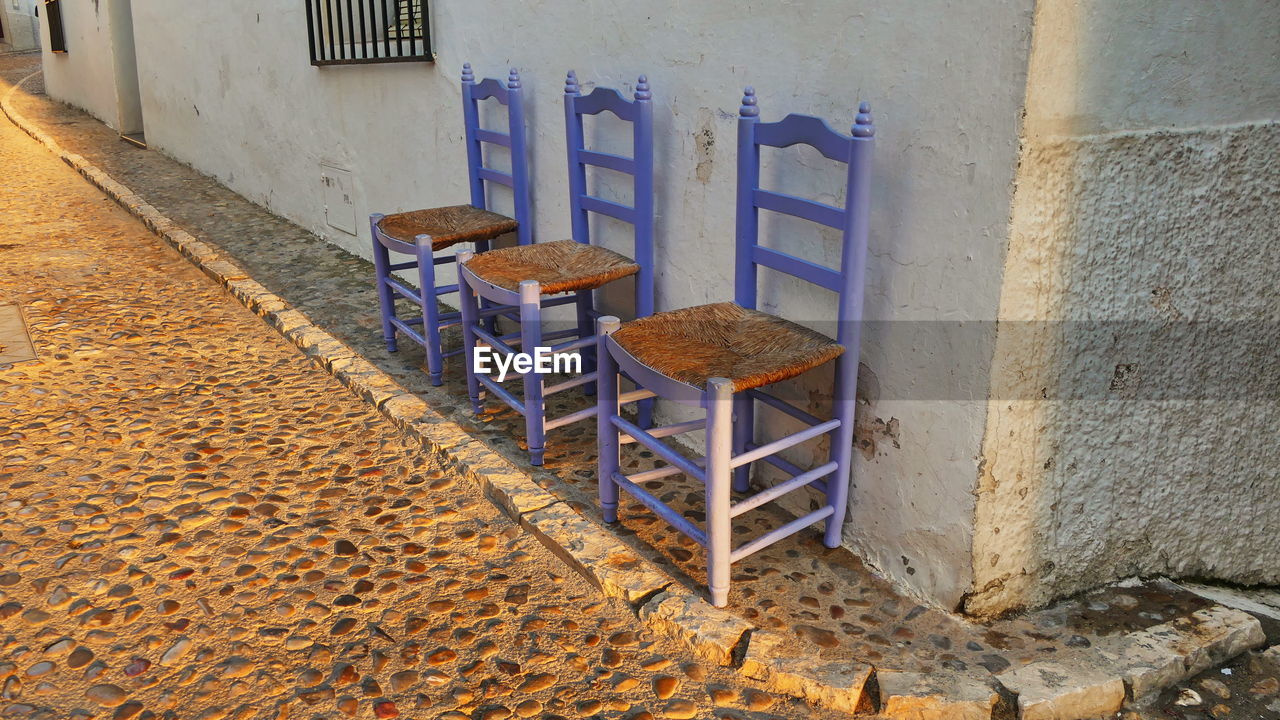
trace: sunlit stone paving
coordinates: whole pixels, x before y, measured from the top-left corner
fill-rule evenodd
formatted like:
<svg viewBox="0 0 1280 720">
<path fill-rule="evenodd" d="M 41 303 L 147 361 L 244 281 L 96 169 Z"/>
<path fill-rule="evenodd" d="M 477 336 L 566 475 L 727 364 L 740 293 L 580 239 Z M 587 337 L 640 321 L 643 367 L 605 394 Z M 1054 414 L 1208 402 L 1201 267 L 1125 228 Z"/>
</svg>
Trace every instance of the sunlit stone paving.
<svg viewBox="0 0 1280 720">
<path fill-rule="evenodd" d="M 814 717 L 823 712 L 746 686 L 732 671 L 703 664 L 672 643 L 643 630 L 629 607 L 602 596 L 460 480 L 431 464 L 416 446 L 39 145 L 5 122 L 0 123 L 0 300 L 23 305 L 40 360 L 0 367 L 0 716 L 52 718 L 274 718 L 739 717 Z"/>
</svg>

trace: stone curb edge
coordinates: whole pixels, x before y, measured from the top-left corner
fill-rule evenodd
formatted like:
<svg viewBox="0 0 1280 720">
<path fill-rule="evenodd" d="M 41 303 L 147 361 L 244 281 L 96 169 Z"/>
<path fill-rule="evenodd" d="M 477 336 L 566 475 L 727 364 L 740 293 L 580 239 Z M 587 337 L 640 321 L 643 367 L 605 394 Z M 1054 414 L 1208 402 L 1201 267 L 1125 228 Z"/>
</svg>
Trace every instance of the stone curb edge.
<svg viewBox="0 0 1280 720">
<path fill-rule="evenodd" d="M 535 483 L 531 477 L 411 393 L 362 356 L 313 323 L 304 314 L 260 284 L 213 247 L 195 238 L 133 191 L 78 154 L 70 153 L 12 106 L 12 96 L 39 71 L 18 81 L 0 100 L 0 109 L 17 127 L 36 140 L 142 222 L 145 226 L 285 337 L 311 359 L 397 426 L 420 442 L 424 449 L 475 483 L 496 506 L 606 595 L 623 599 L 650 628 L 679 640 L 705 661 L 740 667 L 754 626 L 711 604 L 679 585 L 673 578 L 623 545 L 620 541 Z M 862 674 L 856 674 L 856 696 L 849 698 L 850 682 L 829 689 L 816 679 L 799 677 L 795 670 L 772 672 L 757 662 L 750 677 L 775 690 L 851 712 L 861 699 Z M 786 668 L 786 658 L 771 658 L 768 667 Z"/>
<path fill-rule="evenodd" d="M 19 128 L 64 161 L 301 350 L 307 356 L 444 463 L 475 483 L 499 509 L 605 594 L 626 601 L 649 628 L 676 639 L 705 661 L 737 668 L 740 673 L 771 690 L 844 712 L 926 720 L 1021 718 L 1055 720 L 1087 720 L 1104 707 L 1114 713 L 1125 700 L 1138 701 L 1266 641 L 1257 618 L 1219 605 L 1198 612 L 1177 626 L 1165 625 L 1125 636 L 1120 652 L 1085 652 L 1070 666 L 1042 661 L 997 675 L 989 684 L 972 677 L 916 676 L 853 661 L 822 661 L 816 651 L 775 632 L 761 630 L 737 616 L 714 607 L 541 487 L 527 474 L 401 386 L 395 380 L 256 281 L 211 246 L 195 238 L 128 188 L 78 154 L 70 153 L 12 106 L 13 95 L 39 71 L 16 82 L 0 100 L 0 110 Z M 1064 678 L 1065 686 L 1045 687 L 1036 681 L 1046 673 Z"/>
</svg>

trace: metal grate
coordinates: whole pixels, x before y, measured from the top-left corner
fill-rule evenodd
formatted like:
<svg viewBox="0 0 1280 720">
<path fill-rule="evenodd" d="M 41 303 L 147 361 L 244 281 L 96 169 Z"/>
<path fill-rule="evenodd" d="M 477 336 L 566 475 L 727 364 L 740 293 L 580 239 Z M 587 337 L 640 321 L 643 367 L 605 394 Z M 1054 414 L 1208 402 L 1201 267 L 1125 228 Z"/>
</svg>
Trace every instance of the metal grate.
<svg viewBox="0 0 1280 720">
<path fill-rule="evenodd" d="M 403 62 L 430 62 L 435 58 L 431 49 L 428 0 L 303 0 L 305 4 L 311 64 L 318 66 L 328 65 Z"/>
</svg>

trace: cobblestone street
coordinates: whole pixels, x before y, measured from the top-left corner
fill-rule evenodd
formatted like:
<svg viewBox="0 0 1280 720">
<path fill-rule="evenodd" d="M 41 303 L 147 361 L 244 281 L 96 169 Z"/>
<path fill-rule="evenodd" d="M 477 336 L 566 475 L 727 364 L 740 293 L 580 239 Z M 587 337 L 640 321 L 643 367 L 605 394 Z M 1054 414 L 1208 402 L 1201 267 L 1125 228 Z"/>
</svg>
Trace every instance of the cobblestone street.
<svg viewBox="0 0 1280 720">
<path fill-rule="evenodd" d="M 22 306 L 39 359 L 0 367 L 0 715 L 47 718 L 462 718 L 551 717 L 692 718 L 821 717 L 808 705 L 742 686 L 733 671 L 700 663 L 667 640 L 651 636 L 620 601 L 607 600 L 465 484 L 435 466 L 397 430 L 38 144 L 5 121 L 0 123 L 0 302 Z"/>
</svg>

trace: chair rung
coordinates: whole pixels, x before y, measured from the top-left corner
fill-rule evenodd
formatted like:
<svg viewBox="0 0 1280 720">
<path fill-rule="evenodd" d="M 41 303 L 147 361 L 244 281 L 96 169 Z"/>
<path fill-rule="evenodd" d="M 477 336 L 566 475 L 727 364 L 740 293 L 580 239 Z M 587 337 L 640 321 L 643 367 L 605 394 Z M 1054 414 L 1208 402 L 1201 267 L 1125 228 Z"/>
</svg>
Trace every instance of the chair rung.
<svg viewBox="0 0 1280 720">
<path fill-rule="evenodd" d="M 635 223 L 636 217 L 636 212 L 635 208 L 594 196 L 588 195 L 580 195 L 579 200 L 580 207 L 584 210 L 606 215 L 626 222 Z"/>
<path fill-rule="evenodd" d="M 769 488 L 731 506 L 731 517 L 735 517 L 780 497 L 793 490 L 808 485 L 832 472 L 839 466 L 833 461 L 807 472 L 797 475 L 791 479 Z"/>
<path fill-rule="evenodd" d="M 637 484 L 678 474 L 682 474 L 682 470 L 675 466 L 670 465 L 645 471 L 628 476 L 628 479 Z"/>
<path fill-rule="evenodd" d="M 799 476 L 807 471 L 777 455 L 772 455 L 761 459 L 762 461 L 771 464 L 792 476 Z M 810 484 L 817 490 L 825 494 L 828 486 L 824 480 L 815 480 Z M 758 446 L 752 444 L 748 444 L 746 449 L 752 449 Z"/>
<path fill-rule="evenodd" d="M 613 425 L 632 437 L 635 441 L 653 451 L 666 461 L 675 466 L 680 467 L 682 471 L 705 483 L 705 473 L 693 462 L 673 450 L 641 428 L 617 415 L 610 417 Z"/>
<path fill-rule="evenodd" d="M 404 321 L 394 317 L 390 319 L 391 324 L 398 330 L 404 333 L 420 345 L 426 347 L 426 341 L 424 337 Z"/>
<path fill-rule="evenodd" d="M 421 303 L 421 298 L 417 291 L 411 289 L 399 282 L 391 278 L 387 278 L 382 281 L 395 292 L 408 299 L 416 303 Z"/>
<path fill-rule="evenodd" d="M 550 307 L 554 307 L 569 304 L 576 302 L 576 294 L 571 294 L 560 297 L 553 297 L 545 299 L 541 302 L 541 307 L 545 308 Z"/>
<path fill-rule="evenodd" d="M 730 555 L 730 563 L 735 562 L 783 539 L 790 536 L 831 515 L 834 511 L 833 506 L 827 505 L 820 509 L 803 516 L 769 532 L 732 551 Z"/>
<path fill-rule="evenodd" d="M 418 264 L 415 260 L 402 263 L 388 265 L 388 271 L 396 271 L 408 269 L 417 269 Z"/>
<path fill-rule="evenodd" d="M 691 431 L 705 428 L 706 422 L 705 418 L 651 429 L 648 431 L 651 437 L 659 438 L 682 434 Z M 636 442 L 630 435 L 624 435 L 619 440 L 620 444 L 625 444 Z"/>
<path fill-rule="evenodd" d="M 656 393 L 652 391 L 644 389 L 635 390 L 619 394 L 619 403 L 624 405 L 646 399 L 656 397 Z"/>
<path fill-rule="evenodd" d="M 481 326 L 474 326 L 470 329 L 477 337 L 486 342 L 492 346 L 509 354 L 517 352 L 512 346 L 498 337 L 490 333 Z"/>
<path fill-rule="evenodd" d="M 660 501 L 646 490 L 640 487 L 619 472 L 613 472 L 613 480 L 641 503 L 671 524 L 676 529 L 692 539 L 699 544 L 705 547 L 707 542 L 705 533 L 687 519 L 665 504 Z"/>
<path fill-rule="evenodd" d="M 511 139 L 509 134 L 494 131 L 481 128 L 476 128 L 475 135 L 477 140 L 506 147 L 510 147 L 511 143 Z"/>
<path fill-rule="evenodd" d="M 774 396 L 757 389 L 751 389 L 746 392 L 751 397 L 811 426 L 825 422 L 813 415 L 797 408 Z"/>
<path fill-rule="evenodd" d="M 557 418 L 547 420 L 544 428 L 548 431 L 593 417 L 598 413 L 598 406 L 592 404 L 586 408 Z"/>
<path fill-rule="evenodd" d="M 616 154 L 585 150 L 578 150 L 578 161 L 583 164 L 593 165 L 624 173 L 634 174 L 636 166 L 634 159 Z"/>
<path fill-rule="evenodd" d="M 595 345 L 598 339 L 596 335 L 592 335 L 584 338 L 578 338 L 568 342 L 553 346 L 549 349 L 554 353 L 561 353 L 591 347 Z M 568 333 L 571 335 L 577 335 L 577 329 L 569 331 L 559 331 Z"/>
<path fill-rule="evenodd" d="M 730 462 L 730 467 L 735 468 L 773 454 L 838 428 L 842 422 L 838 418 L 814 426 L 767 444 L 755 448 L 732 458 Z"/>
<path fill-rule="evenodd" d="M 508 173 L 494 170 L 490 168 L 481 167 L 476 170 L 477 176 L 483 180 L 494 182 L 510 187 L 514 187 L 514 179 L 512 175 Z"/>
<path fill-rule="evenodd" d="M 597 375 L 594 373 L 583 373 L 567 380 L 561 382 L 554 385 L 546 386 L 543 391 L 544 396 L 548 396 L 575 387 L 591 383 L 596 380 Z"/>
<path fill-rule="evenodd" d="M 496 381 L 489 377 L 481 374 L 476 374 L 475 377 L 478 381 L 510 407 L 518 412 L 525 413 L 525 405 Z"/>
</svg>

